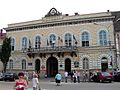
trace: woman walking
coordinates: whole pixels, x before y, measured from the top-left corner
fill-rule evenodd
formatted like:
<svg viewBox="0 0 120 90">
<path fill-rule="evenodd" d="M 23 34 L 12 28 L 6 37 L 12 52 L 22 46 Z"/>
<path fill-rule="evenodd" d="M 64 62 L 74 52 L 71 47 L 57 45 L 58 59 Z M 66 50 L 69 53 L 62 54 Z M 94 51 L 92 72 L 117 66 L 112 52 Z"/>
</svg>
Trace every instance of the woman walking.
<svg viewBox="0 0 120 90">
<path fill-rule="evenodd" d="M 27 87 L 27 82 L 24 78 L 24 74 L 25 73 L 21 72 L 18 74 L 18 78 L 20 79 L 16 80 L 15 81 L 14 90 L 27 90 L 28 86 Z"/>
</svg>

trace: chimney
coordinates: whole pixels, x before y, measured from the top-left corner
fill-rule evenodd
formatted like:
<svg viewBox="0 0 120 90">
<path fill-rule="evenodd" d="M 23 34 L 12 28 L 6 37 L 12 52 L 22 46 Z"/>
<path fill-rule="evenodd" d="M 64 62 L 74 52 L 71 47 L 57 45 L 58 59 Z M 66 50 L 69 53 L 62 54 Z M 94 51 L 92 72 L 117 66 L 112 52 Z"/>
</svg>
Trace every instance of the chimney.
<svg viewBox="0 0 120 90">
<path fill-rule="evenodd" d="M 110 10 L 107 10 L 107 12 L 110 12 Z"/>
<path fill-rule="evenodd" d="M 65 16 L 69 16 L 69 14 L 65 14 Z"/>
<path fill-rule="evenodd" d="M 79 15 L 78 12 L 75 12 L 75 15 Z"/>
</svg>

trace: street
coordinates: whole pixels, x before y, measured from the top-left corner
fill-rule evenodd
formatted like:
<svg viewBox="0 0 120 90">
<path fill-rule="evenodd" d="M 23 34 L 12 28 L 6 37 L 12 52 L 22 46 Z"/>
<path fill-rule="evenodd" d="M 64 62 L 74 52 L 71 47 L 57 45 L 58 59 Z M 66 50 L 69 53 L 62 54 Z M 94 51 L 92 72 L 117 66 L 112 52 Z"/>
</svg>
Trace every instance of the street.
<svg viewBox="0 0 120 90">
<path fill-rule="evenodd" d="M 56 86 L 56 83 L 52 81 L 48 81 L 50 80 L 46 81 L 41 81 L 40 83 L 42 90 L 120 90 L 120 83 L 119 82 L 105 83 L 101 83 L 87 82 L 86 83 L 82 82 L 78 83 L 73 83 L 69 82 L 67 83 L 63 82 L 62 81 L 61 86 Z M 8 82 L 0 81 L 0 90 L 13 90 L 13 88 L 14 82 L 10 82 L 6 81 Z M 31 81 L 29 81 L 29 85 L 28 88 L 29 86 L 28 90 L 32 90 L 32 85 Z"/>
</svg>

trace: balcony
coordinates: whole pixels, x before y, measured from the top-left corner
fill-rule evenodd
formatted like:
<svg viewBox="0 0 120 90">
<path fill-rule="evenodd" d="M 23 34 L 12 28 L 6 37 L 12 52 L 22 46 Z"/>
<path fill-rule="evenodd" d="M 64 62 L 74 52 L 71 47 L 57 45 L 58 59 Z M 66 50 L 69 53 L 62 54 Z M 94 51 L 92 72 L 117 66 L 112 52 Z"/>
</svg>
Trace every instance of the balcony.
<svg viewBox="0 0 120 90">
<path fill-rule="evenodd" d="M 30 53 L 35 53 L 33 54 L 38 53 L 53 53 L 66 52 L 76 52 L 77 50 L 77 46 L 61 46 L 57 47 L 40 47 L 39 49 L 33 48 L 31 48 L 23 49 L 23 52 Z"/>
</svg>

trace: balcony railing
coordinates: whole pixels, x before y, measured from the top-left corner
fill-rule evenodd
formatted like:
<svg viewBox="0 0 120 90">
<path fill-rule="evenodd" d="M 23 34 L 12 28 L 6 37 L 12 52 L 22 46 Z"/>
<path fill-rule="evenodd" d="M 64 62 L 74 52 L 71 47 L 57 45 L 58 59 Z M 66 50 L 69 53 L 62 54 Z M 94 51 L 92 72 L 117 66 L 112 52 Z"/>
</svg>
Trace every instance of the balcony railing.
<svg viewBox="0 0 120 90">
<path fill-rule="evenodd" d="M 29 48 L 23 49 L 23 52 L 30 53 L 49 53 L 62 52 L 73 52 L 77 51 L 77 46 L 61 46 L 57 47 L 47 47 L 33 48 Z"/>
</svg>

